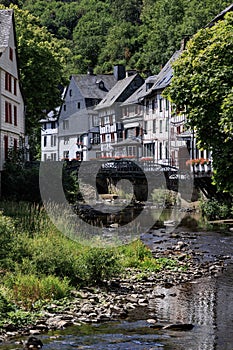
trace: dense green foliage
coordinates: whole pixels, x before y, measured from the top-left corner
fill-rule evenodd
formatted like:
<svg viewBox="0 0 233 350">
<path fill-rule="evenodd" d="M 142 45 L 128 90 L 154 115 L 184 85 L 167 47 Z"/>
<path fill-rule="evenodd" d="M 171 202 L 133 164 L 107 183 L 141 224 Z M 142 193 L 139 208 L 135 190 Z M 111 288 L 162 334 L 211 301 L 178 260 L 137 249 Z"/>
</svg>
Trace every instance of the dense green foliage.
<svg viewBox="0 0 233 350">
<path fill-rule="evenodd" d="M 233 13 L 231 12 L 226 15 L 224 20 L 220 21 L 210 28 L 200 30 L 188 43 L 187 48 L 178 60 L 174 63 L 174 76 L 171 84 L 167 92 L 171 99 L 177 106 L 178 110 L 185 110 L 189 126 L 194 129 L 199 142 L 199 146 L 212 152 L 214 172 L 214 179 L 219 189 L 233 194 L 233 161 L 232 157 L 233 151 L 233 120 L 232 116 L 233 106 L 233 95 L 232 91 L 233 73 L 232 69 L 233 63 Z"/>
<path fill-rule="evenodd" d="M 86 73 L 89 67 L 93 67 L 96 73 L 111 73 L 115 63 L 122 63 L 129 69 L 136 69 L 144 74 L 156 74 L 160 68 L 180 46 L 181 40 L 184 36 L 191 36 L 200 28 L 204 26 L 230 3 L 230 1 L 218 0 L 200 2 L 196 0 L 96 0 L 71 0 L 67 1 L 51 0 L 17 0 L 19 1 L 0 0 L 0 6 L 13 6 L 15 13 L 16 30 L 18 46 L 21 79 L 26 105 L 26 128 L 30 138 L 31 154 L 33 159 L 37 158 L 40 141 L 40 127 L 38 121 L 49 111 L 60 105 L 61 89 L 67 82 L 69 75 L 77 73 Z"/>
<path fill-rule="evenodd" d="M 196 0 L 113 0 L 71 0 L 67 1 L 55 0 L 25 0 L 15 1 L 1 0 L 0 3 L 8 6 L 13 3 L 18 5 L 21 9 L 26 10 L 38 18 L 38 23 L 43 26 L 59 40 L 65 40 L 65 46 L 71 49 L 69 56 L 68 69 L 69 73 L 86 73 L 88 66 L 91 66 L 97 70 L 105 73 L 111 71 L 114 64 L 122 62 L 132 69 L 136 68 L 141 71 L 155 73 L 170 57 L 173 52 L 179 48 L 181 39 L 187 35 L 193 35 L 199 29 L 205 25 L 227 6 L 231 4 L 231 1 L 217 0 L 201 2 Z"/>
<path fill-rule="evenodd" d="M 178 262 L 170 259 L 155 259 L 149 249 L 139 241 L 117 248 L 94 248 L 69 239 L 55 228 L 49 219 L 43 207 L 35 206 L 26 203 L 0 202 L 5 215 L 0 212 L 0 272 L 1 276 L 0 289 L 0 327 L 5 322 L 21 325 L 32 321 L 34 314 L 51 301 L 62 299 L 60 302 L 65 304 L 65 299 L 70 297 L 71 289 L 89 286 L 106 286 L 107 281 L 126 272 L 125 268 L 136 269 L 140 275 L 163 269 L 173 269 L 179 267 Z M 26 310 L 34 312 L 29 314 Z"/>
<path fill-rule="evenodd" d="M 204 217 L 208 220 L 213 220 L 228 219 L 232 217 L 233 215 L 233 206 L 222 202 L 220 202 L 215 199 L 210 199 L 200 203 L 200 207 L 203 218 Z"/>
</svg>

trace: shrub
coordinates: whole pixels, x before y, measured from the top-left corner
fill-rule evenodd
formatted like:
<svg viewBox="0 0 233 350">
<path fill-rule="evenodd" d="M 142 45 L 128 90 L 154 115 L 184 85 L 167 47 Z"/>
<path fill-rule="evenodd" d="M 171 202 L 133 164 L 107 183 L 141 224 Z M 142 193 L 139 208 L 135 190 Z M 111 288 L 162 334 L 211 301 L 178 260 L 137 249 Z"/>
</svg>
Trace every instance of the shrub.
<svg viewBox="0 0 233 350">
<path fill-rule="evenodd" d="M 120 272 L 120 265 L 119 265 L 116 253 L 110 249 L 94 248 L 90 248 L 83 251 L 83 253 L 79 257 L 79 264 L 80 274 L 82 278 L 82 283 L 92 285 L 101 285 L 104 281 L 109 279 L 115 275 Z"/>
<path fill-rule="evenodd" d="M 228 205 L 220 202 L 215 199 L 209 199 L 211 200 L 204 201 L 200 203 L 200 206 L 203 217 L 206 217 L 208 221 L 209 220 L 213 220 L 224 219 L 230 216 L 230 209 Z"/>
<path fill-rule="evenodd" d="M 36 302 L 40 300 L 47 300 L 45 301 L 60 299 L 68 295 L 70 290 L 69 281 L 65 278 L 62 280 L 55 276 L 48 276 L 40 278 L 35 275 L 23 275 L 19 274 L 11 281 L 12 285 L 12 292 L 15 302 L 20 304 L 27 309 L 31 309 Z"/>
<path fill-rule="evenodd" d="M 0 266 L 3 267 L 7 267 L 8 265 L 9 253 L 11 250 L 12 245 L 14 240 L 15 232 L 15 228 L 13 222 L 10 218 L 5 216 L 0 211 Z"/>
<path fill-rule="evenodd" d="M 4 296 L 0 290 L 0 318 L 6 317 L 5 316 L 6 314 L 14 309 L 13 305 L 5 296 L 5 294 Z"/>
<path fill-rule="evenodd" d="M 41 235 L 29 240 L 28 245 L 28 255 L 31 256 L 31 264 L 27 266 L 29 266 L 35 274 L 42 275 L 54 275 L 61 278 L 68 277 L 73 285 L 74 285 L 80 280 L 78 264 L 77 260 L 80 253 L 80 246 L 75 242 L 71 241 L 67 238 L 57 233 L 58 234 L 45 235 Z"/>
<path fill-rule="evenodd" d="M 123 266 L 128 267 L 139 267 L 144 260 L 149 259 L 153 259 L 152 253 L 150 249 L 143 244 L 140 240 L 138 240 L 126 245 L 125 245 L 119 248 L 119 251 L 121 255 L 121 258 Z"/>
</svg>

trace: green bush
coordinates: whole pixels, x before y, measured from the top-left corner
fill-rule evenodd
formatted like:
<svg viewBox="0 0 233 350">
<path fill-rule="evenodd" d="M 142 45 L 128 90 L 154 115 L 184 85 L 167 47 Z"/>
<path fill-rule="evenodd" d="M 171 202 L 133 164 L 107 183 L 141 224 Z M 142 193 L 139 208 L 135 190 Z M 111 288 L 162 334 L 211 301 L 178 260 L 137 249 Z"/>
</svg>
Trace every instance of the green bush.
<svg viewBox="0 0 233 350">
<path fill-rule="evenodd" d="M 15 228 L 13 222 L 11 218 L 4 216 L 1 211 L 0 214 L 0 266 L 4 268 L 8 266 L 9 253 L 10 253 L 14 240 L 15 234 Z"/>
<path fill-rule="evenodd" d="M 112 249 L 92 248 L 86 248 L 79 257 L 79 266 L 80 274 L 82 278 L 82 283 L 90 285 L 101 285 L 104 281 L 109 279 L 119 273 L 120 267 L 116 253 Z"/>
<path fill-rule="evenodd" d="M 1 292 L 0 290 L 0 318 L 6 317 L 5 316 L 6 314 L 14 309 L 13 304 L 8 300 L 7 299 Z"/>
<path fill-rule="evenodd" d="M 228 218 L 231 214 L 230 213 L 230 209 L 228 205 L 220 202 L 215 199 L 209 199 L 211 200 L 203 201 L 200 203 L 200 207 L 201 211 L 203 217 L 206 217 L 207 220 L 213 220 L 224 219 Z"/>
<path fill-rule="evenodd" d="M 47 300 L 45 301 L 61 299 L 69 294 L 70 288 L 68 279 L 65 278 L 62 280 L 55 276 L 38 277 L 35 275 L 22 275 L 21 274 L 14 276 L 14 279 L 11 278 L 11 285 L 13 298 L 15 302 L 21 305 L 26 309 L 31 309 L 36 302 L 40 300 Z"/>
<path fill-rule="evenodd" d="M 28 255 L 31 260 L 29 264 L 24 264 L 25 268 L 29 267 L 29 271 L 24 271 L 25 273 L 30 271 L 39 275 L 54 275 L 61 278 L 68 277 L 74 286 L 80 280 L 78 264 L 77 260 L 80 253 L 80 247 L 77 243 L 70 240 L 66 237 L 57 233 L 58 234 L 44 235 L 39 235 L 36 237 L 32 238 L 27 242 L 28 246 Z"/>
<path fill-rule="evenodd" d="M 121 255 L 122 265 L 126 267 L 139 267 L 144 260 L 149 259 L 147 260 L 153 259 L 152 253 L 150 249 L 143 244 L 140 240 L 138 240 L 126 245 L 125 245 L 119 248 L 119 251 Z"/>
</svg>

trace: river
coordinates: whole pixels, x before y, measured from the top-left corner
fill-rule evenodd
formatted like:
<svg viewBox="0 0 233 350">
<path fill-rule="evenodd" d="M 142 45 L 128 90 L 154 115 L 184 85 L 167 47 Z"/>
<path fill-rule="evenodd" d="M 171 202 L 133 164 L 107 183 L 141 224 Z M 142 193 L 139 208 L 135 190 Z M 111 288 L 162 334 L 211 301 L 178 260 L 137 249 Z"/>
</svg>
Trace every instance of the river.
<svg viewBox="0 0 233 350">
<path fill-rule="evenodd" d="M 159 293 L 164 294 L 165 298 L 156 298 L 149 308 L 140 308 L 133 310 L 125 320 L 109 322 L 100 324 L 73 326 L 61 331 L 54 331 L 38 336 L 44 344 L 43 350 L 49 349 L 60 350 L 82 349 L 105 350 L 162 350 L 233 350 L 233 261 L 232 257 L 233 245 L 233 233 L 226 230 L 222 232 L 193 232 L 192 247 L 203 252 L 202 259 L 215 260 L 218 255 L 224 257 L 227 265 L 223 272 L 217 276 L 199 279 L 170 288 L 158 288 Z M 156 318 L 158 324 L 181 323 L 193 323 L 193 329 L 188 331 L 176 331 L 157 329 L 147 319 Z M 159 245 L 164 246 L 171 243 L 170 239 L 166 239 L 166 232 L 163 239 L 158 235 L 154 235 L 154 243 L 159 249 Z M 0 350 L 21 349 L 20 344 L 16 346 L 14 342 L 0 345 Z M 160 241 L 156 241 L 156 237 L 160 237 Z"/>
</svg>

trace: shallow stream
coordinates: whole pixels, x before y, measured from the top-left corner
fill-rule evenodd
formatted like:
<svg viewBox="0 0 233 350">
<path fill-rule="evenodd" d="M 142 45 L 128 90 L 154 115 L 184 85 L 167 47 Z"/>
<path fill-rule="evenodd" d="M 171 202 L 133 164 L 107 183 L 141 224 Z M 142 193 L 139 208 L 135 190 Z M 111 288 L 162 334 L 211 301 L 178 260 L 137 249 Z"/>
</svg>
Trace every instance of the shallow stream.
<svg viewBox="0 0 233 350">
<path fill-rule="evenodd" d="M 159 287 L 158 292 L 166 296 L 162 298 L 156 298 L 149 308 L 139 308 L 132 311 L 128 318 L 124 320 L 91 325 L 73 326 L 61 331 L 55 331 L 38 336 L 44 344 L 43 350 L 61 350 L 82 349 L 105 350 L 162 350 L 233 350 L 233 260 L 232 256 L 233 248 L 233 233 L 227 230 L 223 232 L 193 232 L 192 242 L 188 241 L 190 237 L 183 235 L 182 239 L 192 244 L 192 248 L 204 252 L 203 259 L 215 260 L 217 256 L 225 257 L 227 266 L 223 273 L 219 275 L 200 279 L 174 287 L 168 289 Z M 147 319 L 156 319 L 158 324 L 180 323 L 190 323 L 194 326 L 192 330 L 186 331 L 176 331 L 156 329 L 154 325 L 148 322 Z M 166 233 L 161 233 L 146 238 L 150 244 L 162 249 L 174 243 L 166 237 Z M 14 342 L 0 345 L 0 350 L 21 349 L 20 345 L 15 345 Z"/>
</svg>

